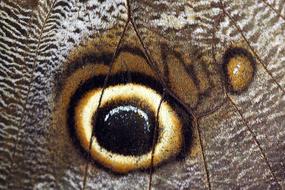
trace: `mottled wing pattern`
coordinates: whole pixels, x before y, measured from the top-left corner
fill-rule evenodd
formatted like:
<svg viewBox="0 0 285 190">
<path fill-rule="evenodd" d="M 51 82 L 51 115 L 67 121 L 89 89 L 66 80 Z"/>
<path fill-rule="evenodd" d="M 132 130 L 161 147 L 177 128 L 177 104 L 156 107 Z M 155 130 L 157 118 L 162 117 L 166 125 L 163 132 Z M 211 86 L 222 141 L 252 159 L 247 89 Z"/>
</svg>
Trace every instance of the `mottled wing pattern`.
<svg viewBox="0 0 285 190">
<path fill-rule="evenodd" d="M 157 1 L 89 0 L 85 1 L 75 0 L 41 0 L 37 1 L 27 0 L 0 0 L 0 111 L 0 189 L 83 189 L 127 189 L 142 189 L 146 188 L 165 189 L 285 189 L 285 183 L 285 28 L 285 0 L 209 1 Z M 98 50 L 108 48 L 115 55 L 119 45 L 129 44 L 129 39 L 134 39 L 151 62 L 158 64 L 158 69 L 170 84 L 171 88 L 192 112 L 197 120 L 193 129 L 197 135 L 198 151 L 182 160 L 171 162 L 148 172 L 134 172 L 123 175 L 115 175 L 101 168 L 78 153 L 74 146 L 66 128 L 53 124 L 58 103 L 57 98 L 61 90 L 59 83 L 63 83 L 68 77 L 62 73 L 72 73 L 77 65 L 66 65 L 75 47 L 88 48 L 90 44 L 85 42 L 91 39 Z M 256 72 L 253 82 L 246 91 L 240 94 L 231 93 L 225 89 L 221 70 L 224 52 L 231 47 L 242 47 L 252 53 L 256 61 Z M 191 68 L 195 71 L 202 69 L 202 62 L 207 64 L 210 69 L 207 77 L 209 81 L 204 84 L 202 79 L 196 92 L 188 91 L 195 89 L 190 82 L 180 80 L 179 76 L 194 77 L 186 69 Z M 187 63 L 183 66 L 169 55 L 175 50 L 186 56 Z M 165 56 L 158 56 L 160 49 L 164 49 Z"/>
</svg>

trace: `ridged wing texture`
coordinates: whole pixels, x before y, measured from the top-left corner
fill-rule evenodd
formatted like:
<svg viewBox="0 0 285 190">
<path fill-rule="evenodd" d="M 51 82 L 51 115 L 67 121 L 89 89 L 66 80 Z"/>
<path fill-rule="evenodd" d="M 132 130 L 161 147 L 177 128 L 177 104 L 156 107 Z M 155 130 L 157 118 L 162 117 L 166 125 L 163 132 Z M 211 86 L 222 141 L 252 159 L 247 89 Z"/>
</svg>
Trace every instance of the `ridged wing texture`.
<svg viewBox="0 0 285 190">
<path fill-rule="evenodd" d="M 70 9 L 68 2 L 60 1 L 41 1 L 32 9 L 27 9 L 12 1 L 1 1 L 1 42 L 1 79 L 1 109 L 3 109 L 1 116 L 1 143 L 5 143 L 1 146 L 1 177 L 3 188 L 9 188 L 13 189 L 18 188 L 31 188 L 31 184 L 37 175 L 37 180 L 43 179 L 49 185 L 53 186 L 54 179 L 50 177 L 53 169 L 52 167 L 41 167 L 41 166 L 49 165 L 44 158 L 50 153 L 46 146 L 48 142 L 45 140 L 49 132 L 48 125 L 51 113 L 51 105 L 48 101 L 52 95 L 49 87 L 53 82 L 51 76 L 57 65 L 54 58 L 55 52 L 58 48 L 54 43 L 56 31 L 59 25 L 59 20 L 65 17 L 64 9 Z M 13 186 L 19 184 L 19 187 Z M 24 180 L 28 178 L 32 180 Z M 22 159 L 28 157 L 29 159 Z"/>
<path fill-rule="evenodd" d="M 201 142 L 202 152 L 198 152 L 195 157 L 188 157 L 184 160 L 171 163 L 155 169 L 152 175 L 151 189 L 277 189 L 285 188 L 285 94 L 285 18 L 285 0 L 269 1 L 265 0 L 251 1 L 137 1 L 95 1 L 43 0 L 30 4 L 23 1 L 1 1 L 0 2 L 0 126 L 0 189 L 82 189 L 84 176 L 87 175 L 86 189 L 140 189 L 149 187 L 149 173 L 137 172 L 121 176 L 111 174 L 94 164 L 90 164 L 88 172 L 84 172 L 88 161 L 76 152 L 69 136 L 63 137 L 67 132 L 63 129 L 54 129 L 52 120 L 55 107 L 55 100 L 58 94 L 57 83 L 66 79 L 60 74 L 66 71 L 65 63 L 71 50 L 76 46 L 84 47 L 86 39 L 95 39 L 98 43 L 107 30 L 117 30 L 116 35 L 107 37 L 115 43 L 111 49 L 115 52 L 124 29 L 128 30 L 122 43 L 128 44 L 127 39 L 137 32 L 145 46 L 150 55 L 158 49 L 161 42 L 170 48 L 177 48 L 184 52 L 189 52 L 190 58 L 195 56 L 195 50 L 202 54 L 209 65 L 213 65 L 212 77 L 217 74 L 215 69 L 221 66 L 223 53 L 230 47 L 240 46 L 250 51 L 256 59 L 257 69 L 254 79 L 248 90 L 240 95 L 231 94 L 224 91 L 222 82 L 214 77 L 213 93 L 203 99 L 194 113 L 200 114 L 214 107 L 218 109 L 212 114 L 205 116 L 198 120 L 198 129 L 197 133 L 201 133 Z M 125 28 L 129 11 L 133 22 Z M 176 65 L 168 65 L 171 71 Z M 149 38 L 150 33 L 153 37 Z"/>
<path fill-rule="evenodd" d="M 80 168 L 87 161 L 69 160 L 54 154 L 59 146 L 52 125 L 52 111 L 54 107 L 54 98 L 57 93 L 55 87 L 56 77 L 64 68 L 63 64 L 70 50 L 80 43 L 84 37 L 94 37 L 94 31 L 105 31 L 115 26 L 118 21 L 124 19 L 117 15 L 127 13 L 123 10 L 125 6 L 121 1 L 104 3 L 98 2 L 83 3 L 72 1 L 49 1 L 39 1 L 35 7 L 27 7 L 12 1 L 1 1 L 1 42 L 1 70 L 1 78 L 1 104 L 1 127 L 1 142 L 1 189 L 60 189 L 80 189 L 84 173 Z M 116 27 L 122 30 L 124 21 Z M 108 13 L 108 9 L 114 9 L 114 12 Z M 99 34 L 95 34 L 95 38 L 100 38 Z M 66 152 L 65 148 L 60 151 Z"/>
</svg>

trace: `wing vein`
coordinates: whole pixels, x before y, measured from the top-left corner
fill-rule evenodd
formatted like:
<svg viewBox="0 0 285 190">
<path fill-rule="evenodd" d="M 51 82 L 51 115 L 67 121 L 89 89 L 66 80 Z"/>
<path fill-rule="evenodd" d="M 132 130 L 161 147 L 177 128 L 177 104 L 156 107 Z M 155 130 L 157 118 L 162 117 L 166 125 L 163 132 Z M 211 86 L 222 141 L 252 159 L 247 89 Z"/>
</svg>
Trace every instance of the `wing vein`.
<svg viewBox="0 0 285 190">
<path fill-rule="evenodd" d="M 154 159 L 155 144 L 155 140 L 156 140 L 154 136 L 152 144 L 151 162 L 150 173 L 149 177 L 149 181 L 148 190 L 151 190 L 152 188 L 152 180 L 154 169 L 153 165 Z M 157 109 L 156 121 L 154 133 L 156 136 L 159 124 L 159 114 L 161 107 L 162 104 L 164 100 L 165 96 L 165 91 L 163 91 L 163 93 Z"/>
<path fill-rule="evenodd" d="M 108 72 L 107 76 L 105 77 L 103 85 L 101 94 L 100 95 L 99 102 L 96 110 L 100 109 L 98 108 L 100 107 L 104 92 L 107 86 L 107 84 L 109 80 L 110 74 L 111 76 L 112 69 L 114 65 L 115 61 L 114 61 L 119 51 L 120 44 L 122 43 L 123 38 L 125 35 L 127 28 L 127 27 L 129 23 L 129 19 L 127 20 L 122 33 L 120 37 L 119 41 L 117 45 L 111 61 Z M 83 181 L 83 185 L 82 189 L 84 190 L 86 188 L 87 178 L 89 167 L 89 162 L 87 162 L 85 166 L 84 176 Z M 90 139 L 88 155 L 88 160 L 90 160 L 90 152 L 92 144 L 94 133 L 94 126 L 92 126 L 92 133 Z M 98 116 L 97 111 L 96 111 L 94 116 L 94 120 L 97 120 Z"/>
<path fill-rule="evenodd" d="M 261 0 L 262 2 L 276 13 L 278 17 L 285 21 L 285 16 L 280 13 L 269 3 L 265 0 Z"/>
<path fill-rule="evenodd" d="M 275 182 L 279 185 L 279 186 L 281 190 L 281 187 L 276 176 L 275 175 L 271 166 L 269 162 L 268 158 L 267 158 L 265 153 L 261 146 L 260 142 L 258 141 L 256 136 L 252 129 L 249 126 L 245 118 L 238 107 L 234 102 L 230 96 L 226 93 L 227 98 L 234 107 L 236 111 L 237 111 L 243 122 L 246 126 L 247 129 L 250 133 L 253 138 L 253 139 L 255 143 L 258 147 L 260 151 L 261 155 L 265 162 Z"/>
</svg>

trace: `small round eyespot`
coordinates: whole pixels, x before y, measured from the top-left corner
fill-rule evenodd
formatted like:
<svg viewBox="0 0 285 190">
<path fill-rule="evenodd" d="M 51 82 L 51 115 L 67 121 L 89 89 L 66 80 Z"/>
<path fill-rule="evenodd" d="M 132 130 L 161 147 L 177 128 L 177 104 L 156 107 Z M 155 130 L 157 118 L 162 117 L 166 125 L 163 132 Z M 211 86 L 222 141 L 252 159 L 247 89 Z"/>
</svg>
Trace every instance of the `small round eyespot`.
<svg viewBox="0 0 285 190">
<path fill-rule="evenodd" d="M 83 148 L 100 164 L 116 172 L 123 173 L 138 169 L 144 169 L 150 167 L 153 159 L 153 165 L 155 166 L 168 159 L 172 156 L 178 154 L 182 145 L 183 134 L 182 123 L 176 113 L 166 100 L 161 103 L 162 97 L 156 91 L 141 84 L 129 83 L 127 84 L 119 84 L 107 87 L 104 91 L 99 108 L 98 106 L 102 91 L 102 88 L 90 89 L 79 101 L 74 112 L 75 130 L 79 141 Z M 89 151 L 91 135 L 94 134 L 92 138 L 92 144 Z M 159 114 L 156 113 L 161 102 Z M 158 122 L 157 130 L 154 129 Z M 153 153 L 153 143 L 155 147 Z"/>
<path fill-rule="evenodd" d="M 227 50 L 224 56 L 224 70 L 228 85 L 228 89 L 233 92 L 239 93 L 247 89 L 253 79 L 254 75 L 255 66 L 254 62 L 254 58 L 252 56 L 247 50 L 240 48 L 235 48 Z"/>
</svg>

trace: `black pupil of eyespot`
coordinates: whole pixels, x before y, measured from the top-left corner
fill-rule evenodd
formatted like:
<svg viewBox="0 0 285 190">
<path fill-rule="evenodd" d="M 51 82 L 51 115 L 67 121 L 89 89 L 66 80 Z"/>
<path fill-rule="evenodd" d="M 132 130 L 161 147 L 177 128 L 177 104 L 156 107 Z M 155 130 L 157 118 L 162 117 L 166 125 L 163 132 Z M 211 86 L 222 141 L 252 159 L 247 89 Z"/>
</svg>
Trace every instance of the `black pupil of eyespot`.
<svg viewBox="0 0 285 190">
<path fill-rule="evenodd" d="M 97 140 L 100 145 L 109 151 L 120 154 L 125 155 L 141 155 L 147 153 L 152 150 L 152 146 L 155 138 L 156 140 L 156 135 L 154 134 L 155 124 L 155 118 L 153 113 L 149 110 L 145 108 L 143 109 L 136 105 L 126 104 L 118 104 L 101 108 L 98 113 L 97 121 L 94 121 L 94 133 Z"/>
</svg>

